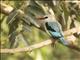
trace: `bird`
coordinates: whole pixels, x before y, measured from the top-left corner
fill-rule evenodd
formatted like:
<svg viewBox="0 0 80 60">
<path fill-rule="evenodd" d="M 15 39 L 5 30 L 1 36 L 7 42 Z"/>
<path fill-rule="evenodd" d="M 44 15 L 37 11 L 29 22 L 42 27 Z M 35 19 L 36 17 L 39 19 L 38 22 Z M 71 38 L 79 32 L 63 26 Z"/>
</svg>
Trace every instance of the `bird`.
<svg viewBox="0 0 80 60">
<path fill-rule="evenodd" d="M 76 50 L 80 52 L 80 48 L 75 45 L 71 44 L 70 41 L 69 41 L 64 38 L 64 34 L 63 33 L 61 24 L 57 21 L 54 15 L 49 14 L 44 16 L 39 16 L 35 18 L 39 21 L 37 23 L 39 24 L 40 28 L 38 28 L 48 33 L 51 37 L 52 38 L 54 38 L 51 40 L 56 40 L 57 41 L 58 39 L 59 43 L 60 43 L 69 48 Z"/>
<path fill-rule="evenodd" d="M 67 40 L 65 40 L 62 29 L 61 24 L 52 16 L 54 15 L 44 15 L 46 16 L 41 16 L 37 18 L 39 20 L 38 23 L 41 27 L 41 29 L 45 30 L 50 36 L 56 40 L 57 40 L 62 44 L 67 46 L 69 43 Z"/>
</svg>

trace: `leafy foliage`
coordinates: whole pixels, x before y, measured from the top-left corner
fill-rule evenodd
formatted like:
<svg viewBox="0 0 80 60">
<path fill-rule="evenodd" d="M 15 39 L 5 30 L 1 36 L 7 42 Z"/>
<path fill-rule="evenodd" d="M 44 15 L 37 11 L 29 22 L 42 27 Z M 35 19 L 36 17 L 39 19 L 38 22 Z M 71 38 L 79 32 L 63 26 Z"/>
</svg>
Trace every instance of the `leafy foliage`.
<svg viewBox="0 0 80 60">
<path fill-rule="evenodd" d="M 56 1 L 51 0 L 47 1 L 43 0 L 39 1 L 34 0 L 30 0 L 24 1 L 26 0 L 20 1 L 21 0 L 17 1 L 4 1 L 2 2 L 8 4 L 12 6 L 16 9 L 10 13 L 8 17 L 3 14 L 1 14 L 0 22 L 1 24 L 1 34 L 0 32 L 1 40 L 1 48 L 8 48 L 12 47 L 10 48 L 21 47 L 28 46 L 30 43 L 30 45 L 41 41 L 40 40 L 44 41 L 42 40 L 46 39 L 45 40 L 49 37 L 45 32 L 38 30 L 40 29 L 34 28 L 38 26 L 36 18 L 38 16 L 42 16 L 49 13 L 50 14 L 51 14 L 50 10 L 51 8 L 54 13 L 56 17 L 56 18 L 61 24 L 63 28 L 63 30 L 67 30 L 72 28 L 75 27 L 79 27 L 80 25 L 80 1 L 75 2 L 71 1 L 72 2 L 66 1 L 60 1 L 62 0 Z M 55 44 L 54 48 L 53 48 L 49 46 L 44 47 L 40 49 L 36 49 L 36 50 L 31 52 L 31 53 L 24 52 L 24 53 L 8 54 L 2 54 L 2 60 L 13 60 L 11 59 L 16 60 L 59 60 L 57 59 L 62 60 L 79 60 L 80 58 L 80 54 L 72 50 L 70 50 L 67 48 L 58 43 Z M 19 13 L 18 10 L 20 9 L 25 12 L 25 15 L 20 15 L 19 17 Z M 80 38 L 77 32 L 76 34 L 73 35 L 78 39 L 76 40 L 80 40 Z M 79 42 L 80 44 L 80 41 Z"/>
</svg>

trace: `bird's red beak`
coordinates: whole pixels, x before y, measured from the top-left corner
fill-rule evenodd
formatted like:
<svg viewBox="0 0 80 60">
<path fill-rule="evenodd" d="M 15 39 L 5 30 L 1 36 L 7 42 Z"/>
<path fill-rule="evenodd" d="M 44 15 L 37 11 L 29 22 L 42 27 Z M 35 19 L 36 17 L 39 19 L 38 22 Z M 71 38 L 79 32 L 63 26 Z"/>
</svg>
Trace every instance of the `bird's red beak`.
<svg viewBox="0 0 80 60">
<path fill-rule="evenodd" d="M 49 17 L 39 16 L 35 18 L 38 20 L 43 20 Z"/>
</svg>

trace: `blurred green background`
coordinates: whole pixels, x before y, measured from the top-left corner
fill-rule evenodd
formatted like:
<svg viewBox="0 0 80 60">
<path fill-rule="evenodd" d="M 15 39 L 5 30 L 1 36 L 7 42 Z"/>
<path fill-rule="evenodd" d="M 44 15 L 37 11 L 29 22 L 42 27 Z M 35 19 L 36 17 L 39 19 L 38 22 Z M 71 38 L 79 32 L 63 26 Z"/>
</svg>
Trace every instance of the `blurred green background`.
<svg viewBox="0 0 80 60">
<path fill-rule="evenodd" d="M 61 24 L 63 28 L 64 31 L 70 29 L 74 27 L 79 27 L 80 25 L 80 1 L 76 0 L 78 2 L 69 1 L 71 2 L 67 1 L 64 0 L 64 1 L 59 0 L 59 1 L 54 0 L 56 1 L 48 0 L 50 1 L 46 0 L 25 0 L 27 1 L 23 0 L 22 1 L 20 0 L 16 0 L 18 1 L 12 0 L 13 1 L 5 0 L 7 1 L 3 1 L 0 3 L 4 3 L 11 6 L 16 9 L 20 9 L 24 11 L 25 13 L 26 14 L 30 16 L 44 15 L 46 12 L 47 9 L 48 11 L 51 7 L 54 12 L 57 19 Z M 39 49 L 36 49 L 31 52 L 25 52 L 10 54 L 6 54 L 8 53 L 1 54 L 1 55 L 0 59 L 3 60 L 80 60 L 80 54 L 76 51 L 70 49 L 58 43 L 57 42 L 53 48 L 51 45 L 50 45 L 43 47 Z M 49 38 L 49 36 L 44 32 L 38 29 L 33 26 L 29 29 L 31 29 L 30 33 L 28 30 L 27 32 L 25 31 L 20 34 L 23 34 L 23 36 L 25 40 L 25 41 L 21 40 L 23 39 L 22 37 L 20 41 L 20 39 L 16 39 L 18 44 L 17 43 L 17 48 L 19 47 L 21 48 L 26 46 L 35 44 L 45 40 Z M 8 48 L 10 47 L 10 43 L 8 38 L 9 34 L 8 36 L 10 30 L 9 25 L 6 23 L 8 16 L 7 16 L 4 14 L 0 13 L 0 18 L 1 16 L 0 21 L 1 27 L 0 31 L 1 31 L 0 35 L 1 39 L 0 39 L 1 41 L 1 45 L 0 43 L 1 47 L 0 48 Z M 76 35 L 74 36 L 76 37 L 78 41 L 77 43 L 80 47 L 80 37 Z M 18 21 L 18 25 L 20 25 L 20 21 L 22 20 Z M 27 5 L 31 4 L 30 5 L 30 6 Z M 12 25 L 14 25 L 13 23 Z M 26 41 L 26 43 L 24 42 Z M 13 48 L 15 48 L 14 46 Z"/>
</svg>

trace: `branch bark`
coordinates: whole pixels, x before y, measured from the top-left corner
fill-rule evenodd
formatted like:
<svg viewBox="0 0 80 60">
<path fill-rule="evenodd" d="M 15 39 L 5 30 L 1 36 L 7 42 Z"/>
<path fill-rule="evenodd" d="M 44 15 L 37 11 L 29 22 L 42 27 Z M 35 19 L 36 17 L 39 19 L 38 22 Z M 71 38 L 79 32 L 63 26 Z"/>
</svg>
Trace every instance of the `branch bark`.
<svg viewBox="0 0 80 60">
<path fill-rule="evenodd" d="M 43 42 L 32 45 L 28 47 L 20 48 L 8 49 L 1 49 L 0 53 L 12 53 L 21 52 L 25 52 L 23 51 L 29 52 L 35 49 L 40 48 L 44 46 L 48 45 L 52 43 L 50 39 L 48 40 L 47 40 Z"/>
<path fill-rule="evenodd" d="M 14 8 L 10 6 L 3 3 L 0 3 L 0 11 L 1 9 L 0 13 L 2 13 L 8 15 L 14 10 Z M 18 12 L 21 14 L 19 15 L 24 15 L 24 12 L 22 10 L 18 10 Z"/>
<path fill-rule="evenodd" d="M 10 6 L 3 3 L 0 3 L 0 11 L 1 9 L 0 13 L 6 14 L 6 15 L 10 14 L 11 11 L 13 11 L 13 8 Z"/>
</svg>

